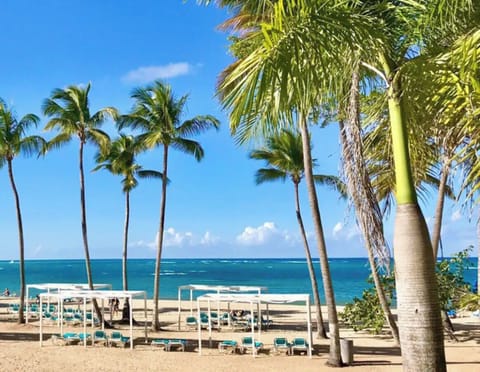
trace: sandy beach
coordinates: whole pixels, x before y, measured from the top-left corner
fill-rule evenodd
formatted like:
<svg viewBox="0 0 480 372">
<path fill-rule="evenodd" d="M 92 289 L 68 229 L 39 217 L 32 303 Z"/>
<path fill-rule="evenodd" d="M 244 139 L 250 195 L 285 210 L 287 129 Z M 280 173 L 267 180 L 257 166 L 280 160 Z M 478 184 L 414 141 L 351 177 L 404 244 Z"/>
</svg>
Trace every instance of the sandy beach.
<svg viewBox="0 0 480 372">
<path fill-rule="evenodd" d="M 314 349 L 312 358 L 300 353 L 290 356 L 283 353 L 275 353 L 273 349 L 274 337 L 286 337 L 290 340 L 296 337 L 306 337 L 305 307 L 290 305 L 271 305 L 270 310 L 271 327 L 261 332 L 260 339 L 265 348 L 254 358 L 251 354 L 226 354 L 219 351 L 217 345 L 224 340 L 235 340 L 239 342 L 243 336 L 249 336 L 250 332 L 233 330 L 227 327 L 212 332 L 211 341 L 207 330 L 202 331 L 202 356 L 198 352 L 198 331 L 187 328 L 184 320 L 189 314 L 190 305 L 183 304 L 181 327 L 178 331 L 177 301 L 162 300 L 160 319 L 163 329 L 158 332 L 149 331 L 147 340 L 144 336 L 144 316 L 143 301 L 134 300 L 134 317 L 138 324 L 134 330 L 134 349 L 119 347 L 109 347 L 99 344 L 85 347 L 81 344 L 65 346 L 53 341 L 52 335 L 60 333 L 59 327 L 53 324 L 44 326 L 44 345 L 40 348 L 39 337 L 39 321 L 35 320 L 25 325 L 17 325 L 12 314 L 8 314 L 8 305 L 13 299 L 0 299 L 0 370 L 5 371 L 49 371 L 63 369 L 89 371 L 231 371 L 305 371 L 334 370 L 325 365 L 328 358 L 328 340 L 314 339 Z M 369 371 L 402 371 L 400 352 L 388 334 L 374 336 L 364 332 L 357 332 L 341 326 L 341 337 L 354 340 L 354 363 L 344 370 Z M 480 319 L 466 314 L 453 320 L 459 342 L 446 341 L 446 353 L 449 371 L 474 371 L 480 369 Z M 187 340 L 186 352 L 176 351 L 167 352 L 162 348 L 151 346 L 151 340 L 157 338 L 178 338 Z M 129 333 L 128 325 L 118 324 L 119 315 L 113 317 L 115 328 L 125 335 Z M 83 326 L 65 327 L 64 331 L 83 332 Z M 243 305 L 234 305 L 240 310 Z M 87 332 L 95 332 L 89 327 Z M 150 300 L 147 307 L 152 308 Z M 108 335 L 112 330 L 106 329 Z"/>
</svg>

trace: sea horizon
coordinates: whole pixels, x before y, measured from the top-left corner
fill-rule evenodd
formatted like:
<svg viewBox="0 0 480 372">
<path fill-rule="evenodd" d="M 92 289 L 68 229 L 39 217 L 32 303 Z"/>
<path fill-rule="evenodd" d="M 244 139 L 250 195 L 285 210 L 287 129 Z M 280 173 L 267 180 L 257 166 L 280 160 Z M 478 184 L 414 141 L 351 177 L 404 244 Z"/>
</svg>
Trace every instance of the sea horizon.
<svg viewBox="0 0 480 372">
<path fill-rule="evenodd" d="M 163 258 L 161 264 L 160 299 L 176 299 L 178 295 L 178 286 L 191 284 L 260 286 L 268 288 L 268 293 L 303 293 L 312 294 L 311 285 L 305 257 L 291 257 L 289 258 Z M 367 281 L 371 271 L 367 258 L 363 257 L 329 257 L 331 275 L 337 304 L 342 305 L 352 301 L 354 297 L 361 297 L 363 291 L 372 286 Z M 57 283 L 87 283 L 84 258 L 66 259 L 25 259 L 26 284 Z M 130 258 L 128 262 L 128 288 L 132 290 L 145 290 L 148 298 L 153 298 L 153 285 L 155 266 L 155 258 Z M 122 258 L 96 258 L 91 260 L 93 282 L 97 284 L 111 284 L 113 289 L 122 289 Z M 18 260 L 0 260 L 0 286 L 9 288 L 12 293 L 19 293 L 19 279 Z M 470 257 L 471 264 L 465 273 L 465 279 L 473 285 L 476 279 L 477 257 Z M 325 305 L 322 282 L 320 271 L 319 258 L 313 260 L 319 286 L 321 301 Z M 28 296 L 33 297 L 41 291 L 33 290 Z M 190 294 L 184 291 L 183 298 L 187 298 Z M 194 297 L 205 292 L 197 291 Z"/>
</svg>

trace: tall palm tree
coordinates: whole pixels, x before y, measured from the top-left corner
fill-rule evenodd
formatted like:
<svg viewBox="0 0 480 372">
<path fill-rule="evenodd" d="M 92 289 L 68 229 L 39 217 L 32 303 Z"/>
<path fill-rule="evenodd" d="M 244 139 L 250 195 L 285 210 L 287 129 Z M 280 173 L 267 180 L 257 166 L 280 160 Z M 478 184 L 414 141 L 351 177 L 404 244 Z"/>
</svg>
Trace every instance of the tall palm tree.
<svg viewBox="0 0 480 372">
<path fill-rule="evenodd" d="M 26 136 L 26 132 L 33 126 L 37 126 L 39 119 L 35 114 L 28 114 L 18 120 L 13 110 L 0 98 L 0 168 L 7 163 L 9 177 L 14 197 L 17 217 L 19 244 L 19 261 L 20 283 L 20 301 L 18 323 L 24 323 L 25 287 L 24 235 L 19 193 L 15 182 L 13 170 L 13 159 L 20 154 L 31 155 L 40 152 L 45 145 L 45 140 L 39 136 Z"/>
<path fill-rule="evenodd" d="M 98 152 L 96 158 L 97 163 L 101 163 L 93 170 L 105 169 L 116 175 L 123 175 L 122 188 L 125 195 L 125 216 L 122 261 L 122 271 L 123 289 L 128 291 L 127 270 L 127 260 L 128 238 L 130 215 L 130 192 L 138 185 L 138 181 L 136 177 L 143 178 L 162 178 L 162 173 L 151 170 L 145 170 L 137 163 L 135 158 L 144 148 L 143 144 L 136 138 L 130 135 L 120 134 L 120 137 L 111 142 L 107 150 L 103 152 Z"/>
<path fill-rule="evenodd" d="M 198 162 L 203 158 L 204 152 L 200 144 L 188 137 L 199 134 L 211 128 L 218 129 L 220 122 L 211 115 L 193 117 L 182 122 L 182 116 L 188 96 L 184 95 L 180 99 L 176 99 L 170 86 L 159 81 L 157 81 L 145 88 L 136 88 L 131 95 L 135 102 L 130 114 L 120 117 L 118 122 L 120 129 L 128 126 L 133 129 L 138 129 L 143 132 L 139 137 L 146 147 L 153 148 L 159 146 L 163 148 L 162 189 L 160 207 L 160 218 L 157 241 L 157 249 L 154 279 L 154 308 L 152 326 L 155 331 L 160 329 L 158 317 L 158 305 L 160 282 L 160 272 L 165 221 L 167 177 L 169 148 L 173 148 L 194 156 Z"/>
<path fill-rule="evenodd" d="M 86 208 L 85 193 L 84 160 L 84 146 L 88 143 L 92 143 L 104 149 L 110 140 L 106 133 L 99 129 L 100 125 L 109 117 L 116 118 L 118 114 L 116 109 L 112 107 L 108 107 L 101 109 L 93 114 L 90 113 L 90 109 L 89 94 L 91 86 L 89 82 L 85 87 L 79 86 L 70 86 L 64 89 L 54 89 L 51 94 L 50 98 L 44 100 L 42 107 L 44 114 L 51 118 L 45 127 L 46 131 L 57 129 L 60 133 L 53 137 L 48 144 L 48 148 L 57 148 L 69 142 L 76 136 L 79 141 L 79 158 L 81 225 L 82 234 L 85 257 L 86 271 L 89 288 L 93 290 L 93 282 L 91 270 L 89 246 L 88 242 Z M 94 303 L 97 314 L 101 319 L 101 313 L 95 300 Z"/>
<path fill-rule="evenodd" d="M 299 185 L 304 176 L 303 150 L 301 136 L 297 133 L 287 130 L 283 130 L 280 134 L 272 136 L 266 139 L 266 145 L 261 149 L 250 151 L 250 158 L 260 160 L 264 160 L 269 167 L 259 169 L 256 174 L 256 184 L 280 180 L 284 181 L 288 178 L 293 182 L 294 188 L 295 203 L 296 215 L 303 241 L 312 288 L 316 310 L 317 326 L 317 337 L 326 338 L 326 333 L 323 324 L 318 286 L 309 245 L 306 234 L 300 208 L 299 195 Z M 314 175 L 315 181 L 320 184 L 333 186 L 343 196 L 345 196 L 344 186 L 337 177 L 329 175 Z"/>
<path fill-rule="evenodd" d="M 340 138 L 343 160 L 343 170 L 350 196 L 354 206 L 358 224 L 363 234 L 372 275 L 378 299 L 396 344 L 399 345 L 399 335 L 397 325 L 390 308 L 381 280 L 379 272 L 381 265 L 389 271 L 390 260 L 387 244 L 383 229 L 383 217 L 366 167 L 363 142 L 361 132 L 359 97 L 360 99 L 359 84 L 360 78 L 358 68 L 353 74 L 348 98 L 345 104 L 349 106 L 341 111 L 347 111 L 338 119 L 340 130 Z"/>
<path fill-rule="evenodd" d="M 230 109 L 234 127 L 240 124 L 247 127 L 266 126 L 284 116 L 291 117 L 295 114 L 302 134 L 308 117 L 319 104 L 334 97 L 340 97 L 339 89 L 351 75 L 351 67 L 344 61 L 354 53 L 363 67 L 376 74 L 375 85 L 381 86 L 387 100 L 395 171 L 397 212 L 395 221 L 394 248 L 396 268 L 399 328 L 404 368 L 411 370 L 433 370 L 442 371 L 446 370 L 442 325 L 432 249 L 424 217 L 419 206 L 411 169 L 405 111 L 409 103 L 403 94 L 403 83 L 412 78 L 406 72 L 414 59 L 445 47 L 448 36 L 459 31 L 464 32 L 465 26 L 476 27 L 469 19 L 473 4 L 471 0 L 451 2 L 447 0 L 354 2 L 309 0 L 286 0 L 271 3 L 266 17 L 248 32 L 243 40 L 255 43 L 250 53 L 233 64 L 223 73 L 220 88 L 225 107 Z M 417 65 L 414 69 L 418 76 L 422 71 Z M 239 0 L 234 6 L 241 9 Z"/>
</svg>

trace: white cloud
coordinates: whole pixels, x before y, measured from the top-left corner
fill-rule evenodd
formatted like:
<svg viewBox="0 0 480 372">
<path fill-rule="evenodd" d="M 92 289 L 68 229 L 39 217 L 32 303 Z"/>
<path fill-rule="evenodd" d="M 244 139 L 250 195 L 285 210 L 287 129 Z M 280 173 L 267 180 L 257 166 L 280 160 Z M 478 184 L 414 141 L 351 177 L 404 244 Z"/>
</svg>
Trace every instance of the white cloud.
<svg viewBox="0 0 480 372">
<path fill-rule="evenodd" d="M 170 227 L 165 231 L 164 236 L 164 246 L 167 247 L 173 246 L 174 247 L 178 247 L 186 245 L 188 245 L 192 242 L 193 236 L 194 235 L 190 232 L 177 232 L 174 228 Z"/>
<path fill-rule="evenodd" d="M 200 244 L 203 245 L 215 245 L 219 240 L 219 238 L 215 236 L 211 233 L 208 231 L 207 231 L 200 240 Z"/>
<path fill-rule="evenodd" d="M 192 72 L 192 67 L 189 63 L 185 62 L 180 62 L 178 63 L 171 63 L 166 65 L 154 66 L 150 66 L 140 67 L 134 70 L 130 71 L 125 75 L 122 78 L 123 81 L 129 83 L 146 83 L 151 82 L 157 79 L 166 79 L 188 74 Z"/>
<path fill-rule="evenodd" d="M 333 237 L 338 237 L 342 231 L 344 227 L 343 223 L 339 222 L 336 223 L 334 227 L 332 233 Z"/>
<path fill-rule="evenodd" d="M 277 228 L 273 222 L 266 222 L 262 225 L 257 227 L 246 227 L 242 233 L 238 235 L 236 239 L 239 244 L 248 246 L 255 245 L 261 245 L 275 241 L 291 242 L 293 239 L 291 235 L 286 231 L 282 231 Z"/>
<path fill-rule="evenodd" d="M 360 230 L 359 230 L 357 225 L 356 224 L 353 226 L 349 227 L 345 226 L 342 222 L 337 222 L 334 227 L 332 231 L 332 235 L 334 239 L 339 240 L 339 239 L 346 240 L 350 240 L 360 235 Z"/>
<path fill-rule="evenodd" d="M 457 221 L 461 219 L 462 217 L 461 211 L 457 210 L 453 212 L 450 219 L 452 220 L 450 221 Z"/>
</svg>

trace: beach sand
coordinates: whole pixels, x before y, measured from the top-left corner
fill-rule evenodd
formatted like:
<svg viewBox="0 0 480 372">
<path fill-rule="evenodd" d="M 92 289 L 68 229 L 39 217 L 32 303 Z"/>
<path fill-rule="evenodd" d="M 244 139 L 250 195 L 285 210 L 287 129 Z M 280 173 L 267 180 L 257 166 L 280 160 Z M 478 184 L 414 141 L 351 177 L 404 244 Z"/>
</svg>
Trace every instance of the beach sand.
<svg viewBox="0 0 480 372">
<path fill-rule="evenodd" d="M 116 347 L 72 345 L 68 346 L 60 345 L 52 341 L 51 335 L 59 333 L 59 329 L 56 325 L 44 326 L 44 345 L 40 348 L 39 339 L 39 320 L 19 326 L 8 312 L 8 304 L 13 299 L 2 299 L 0 303 L 0 371 L 55 371 L 59 370 L 78 371 L 230 371 L 320 371 L 335 370 L 325 365 L 328 358 L 328 340 L 314 339 L 314 353 L 312 359 L 305 355 L 278 355 L 273 352 L 273 338 L 278 337 L 306 337 L 306 318 L 304 306 L 284 305 L 270 305 L 270 315 L 273 325 L 266 331 L 262 331 L 260 338 L 266 349 L 254 358 L 251 354 L 221 354 L 216 346 L 221 340 L 235 340 L 240 341 L 243 336 L 249 336 L 250 332 L 236 331 L 225 328 L 213 331 L 211 339 L 212 348 L 208 348 L 209 336 L 207 329 L 202 331 L 203 344 L 201 357 L 197 352 L 198 340 L 198 331 L 186 328 L 184 320 L 190 313 L 190 304 L 183 303 L 181 330 L 178 331 L 177 301 L 162 300 L 160 319 L 163 331 L 155 332 L 149 330 L 147 344 L 144 338 L 144 327 L 136 326 L 134 330 L 135 341 L 133 349 Z M 374 336 L 364 332 L 355 332 L 341 326 L 341 337 L 353 340 L 354 346 L 354 364 L 341 370 L 370 371 L 402 371 L 400 352 L 388 334 Z M 446 353 L 449 371 L 480 371 L 480 319 L 467 315 L 453 320 L 459 342 L 446 341 Z M 151 346 L 149 341 L 154 338 L 179 338 L 187 340 L 186 352 L 176 351 L 167 352 L 160 348 Z M 134 300 L 134 317 L 141 325 L 144 321 L 143 301 Z M 115 328 L 119 329 L 126 337 L 129 333 L 128 326 L 115 323 Z M 83 326 L 65 328 L 64 331 L 83 332 Z M 247 309 L 248 305 L 231 305 L 235 309 Z M 87 332 L 93 333 L 92 329 L 88 328 Z M 152 308 L 150 300 L 147 307 Z M 114 319 L 119 319 L 120 313 Z"/>
</svg>

